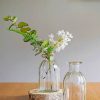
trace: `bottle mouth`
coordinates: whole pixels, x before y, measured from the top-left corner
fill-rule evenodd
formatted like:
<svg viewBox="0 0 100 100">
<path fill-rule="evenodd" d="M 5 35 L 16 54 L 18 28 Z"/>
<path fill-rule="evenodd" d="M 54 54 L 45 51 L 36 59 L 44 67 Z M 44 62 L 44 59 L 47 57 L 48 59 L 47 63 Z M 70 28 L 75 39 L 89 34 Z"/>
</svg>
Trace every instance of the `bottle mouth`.
<svg viewBox="0 0 100 100">
<path fill-rule="evenodd" d="M 76 64 L 80 64 L 84 62 L 80 61 L 70 61 L 69 64 L 74 64 L 75 65 Z"/>
</svg>

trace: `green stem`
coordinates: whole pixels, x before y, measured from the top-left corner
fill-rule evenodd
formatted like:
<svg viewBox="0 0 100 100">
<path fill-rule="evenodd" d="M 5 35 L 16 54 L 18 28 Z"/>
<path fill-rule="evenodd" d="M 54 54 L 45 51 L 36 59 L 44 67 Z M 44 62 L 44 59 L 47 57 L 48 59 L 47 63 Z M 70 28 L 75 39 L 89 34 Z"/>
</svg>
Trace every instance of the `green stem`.
<svg viewBox="0 0 100 100">
<path fill-rule="evenodd" d="M 51 63 L 49 59 L 49 66 L 50 78 L 50 85 L 52 91 L 52 82 L 51 71 Z"/>
<path fill-rule="evenodd" d="M 9 27 L 9 31 L 13 25 L 14 27 L 14 24 L 11 24 Z"/>
</svg>

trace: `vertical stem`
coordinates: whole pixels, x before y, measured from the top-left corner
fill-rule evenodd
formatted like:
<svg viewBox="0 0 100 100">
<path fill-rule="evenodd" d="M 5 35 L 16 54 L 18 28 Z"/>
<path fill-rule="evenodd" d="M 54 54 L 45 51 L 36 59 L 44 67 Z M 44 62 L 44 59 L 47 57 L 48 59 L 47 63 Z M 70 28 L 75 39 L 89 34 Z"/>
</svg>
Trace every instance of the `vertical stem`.
<svg viewBox="0 0 100 100">
<path fill-rule="evenodd" d="M 51 71 L 51 63 L 49 59 L 49 66 L 50 78 L 50 88 L 52 91 L 52 82 Z"/>
<path fill-rule="evenodd" d="M 39 70 L 39 89 L 41 87 L 40 84 L 41 86 L 40 77 L 41 77 L 40 72 L 41 74 L 40 70 L 42 66 L 45 62 L 45 60 L 44 60 L 40 63 Z"/>
</svg>

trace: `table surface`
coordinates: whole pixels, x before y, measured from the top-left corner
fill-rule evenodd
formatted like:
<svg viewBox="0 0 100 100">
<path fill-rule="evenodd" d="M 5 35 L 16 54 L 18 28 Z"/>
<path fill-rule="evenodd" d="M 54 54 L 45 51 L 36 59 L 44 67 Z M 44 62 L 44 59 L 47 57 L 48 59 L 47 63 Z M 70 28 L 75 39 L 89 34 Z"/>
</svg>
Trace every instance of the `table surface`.
<svg viewBox="0 0 100 100">
<path fill-rule="evenodd" d="M 38 87 L 38 84 L 36 83 L 0 83 L 0 100 L 28 100 L 29 99 L 28 96 L 28 91 L 32 89 L 34 89 Z M 100 100 L 100 83 L 87 83 L 87 100 Z"/>
</svg>

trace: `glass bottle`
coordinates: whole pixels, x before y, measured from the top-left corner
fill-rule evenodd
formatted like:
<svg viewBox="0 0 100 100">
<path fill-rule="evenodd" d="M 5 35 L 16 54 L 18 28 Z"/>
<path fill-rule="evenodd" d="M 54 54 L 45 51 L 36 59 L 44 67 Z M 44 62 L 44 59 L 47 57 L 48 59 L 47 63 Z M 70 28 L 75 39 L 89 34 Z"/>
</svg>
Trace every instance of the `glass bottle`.
<svg viewBox="0 0 100 100">
<path fill-rule="evenodd" d="M 60 71 L 59 67 L 55 64 L 54 57 L 53 56 L 49 58 L 51 58 L 50 62 L 48 59 L 44 59 L 41 64 L 39 70 L 39 87 L 40 91 L 45 92 L 54 92 L 59 90 L 60 89 L 59 85 L 60 87 Z"/>
<path fill-rule="evenodd" d="M 74 62 L 69 62 L 69 73 L 68 71 L 64 78 L 63 82 L 64 90 L 63 99 L 66 100 L 86 100 L 86 81 L 84 76 L 79 70 L 80 64 L 83 62 L 76 61 L 72 61 Z"/>
</svg>

